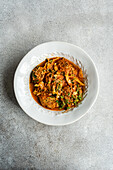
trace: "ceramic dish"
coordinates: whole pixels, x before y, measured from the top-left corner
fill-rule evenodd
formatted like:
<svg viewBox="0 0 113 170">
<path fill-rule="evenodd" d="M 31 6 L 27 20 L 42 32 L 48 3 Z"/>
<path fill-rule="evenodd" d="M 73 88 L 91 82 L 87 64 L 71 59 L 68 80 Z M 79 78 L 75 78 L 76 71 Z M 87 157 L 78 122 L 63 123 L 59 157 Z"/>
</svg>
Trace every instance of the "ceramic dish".
<svg viewBox="0 0 113 170">
<path fill-rule="evenodd" d="M 85 114 L 91 107 L 94 103 L 97 97 L 99 86 L 98 74 L 94 63 L 87 53 L 81 49 L 81 48 L 71 44 L 63 42 L 49 42 L 37 46 L 28 53 L 25 56 L 21 61 L 16 70 L 14 78 L 14 87 L 15 95 L 19 104 L 24 111 L 31 117 L 36 120 L 42 123 L 49 125 L 56 125 L 54 126 L 62 125 L 66 125 L 72 123 L 76 121 L 85 115 Z M 64 113 L 61 111 L 54 111 L 46 109 L 41 106 L 32 98 L 29 87 L 29 80 L 32 69 L 42 62 L 47 58 L 52 58 L 57 56 L 60 57 L 64 57 L 76 64 L 77 63 L 83 70 L 84 74 L 87 78 L 87 89 L 85 93 L 85 97 L 81 104 L 77 107 L 72 110 L 67 111 L 69 112 Z"/>
</svg>

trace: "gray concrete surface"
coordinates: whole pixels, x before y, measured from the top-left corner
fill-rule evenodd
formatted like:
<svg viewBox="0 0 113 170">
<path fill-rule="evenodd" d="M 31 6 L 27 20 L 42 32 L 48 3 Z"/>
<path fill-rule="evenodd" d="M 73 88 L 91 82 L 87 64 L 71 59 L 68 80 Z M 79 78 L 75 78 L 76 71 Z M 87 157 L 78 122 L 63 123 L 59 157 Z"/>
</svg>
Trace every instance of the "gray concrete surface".
<svg viewBox="0 0 113 170">
<path fill-rule="evenodd" d="M 69 0 L 32 0 L 34 1 L 26 0 L 0 0 L 0 134 L 1 132 L 0 141 L 0 169 L 27 169 L 50 170 L 113 170 L 113 0 Z M 28 117 L 20 108 L 14 96 L 13 89 L 13 78 L 14 72 L 19 62 L 26 53 L 35 46 L 44 42 L 51 41 L 53 40 L 66 41 L 78 45 L 88 52 L 91 57 L 96 64 L 100 78 L 100 90 L 98 98 L 94 106 L 87 114 L 87 115 L 77 122 L 69 126 L 57 127 L 52 127 L 41 124 Z"/>
</svg>

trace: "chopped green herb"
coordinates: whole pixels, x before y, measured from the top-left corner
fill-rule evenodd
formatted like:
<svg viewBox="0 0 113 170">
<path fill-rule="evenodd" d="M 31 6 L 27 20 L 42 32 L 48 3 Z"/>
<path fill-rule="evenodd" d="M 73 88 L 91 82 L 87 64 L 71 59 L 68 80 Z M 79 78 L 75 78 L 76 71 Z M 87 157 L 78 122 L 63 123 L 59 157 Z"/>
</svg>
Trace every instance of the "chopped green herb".
<svg viewBox="0 0 113 170">
<path fill-rule="evenodd" d="M 47 83 L 50 84 L 50 82 Z"/>
<path fill-rule="evenodd" d="M 77 104 L 76 100 L 75 102 L 74 100 L 74 104 Z"/>
<path fill-rule="evenodd" d="M 59 108 L 60 109 L 62 109 L 64 107 L 63 103 Z"/>
<path fill-rule="evenodd" d="M 70 109 L 70 107 L 67 107 L 67 109 Z"/>
<path fill-rule="evenodd" d="M 63 100 L 63 105 L 65 105 L 65 102 Z"/>
<path fill-rule="evenodd" d="M 65 96 L 61 96 L 62 100 L 64 97 Z"/>
<path fill-rule="evenodd" d="M 54 98 L 54 96 L 49 96 L 52 98 Z"/>
<path fill-rule="evenodd" d="M 38 76 L 34 75 L 32 75 L 36 78 Z"/>
<path fill-rule="evenodd" d="M 33 71 L 32 73 L 32 77 L 36 77 L 35 78 L 37 77 Z"/>
<path fill-rule="evenodd" d="M 78 88 L 77 90 L 77 94 L 79 92 Z"/>
<path fill-rule="evenodd" d="M 82 99 L 80 95 L 79 96 L 80 101 Z"/>
<path fill-rule="evenodd" d="M 68 97 L 70 94 L 71 93 L 68 93 Z"/>
<path fill-rule="evenodd" d="M 65 101 L 66 105 L 68 102 L 68 100 L 66 98 Z"/>
<path fill-rule="evenodd" d="M 52 63 L 52 60 L 50 60 L 50 63 Z"/>
<path fill-rule="evenodd" d="M 74 84 L 73 80 L 71 80 L 72 84 Z"/>
<path fill-rule="evenodd" d="M 57 100 L 55 101 L 57 102 L 59 106 L 61 106 L 61 102 Z"/>
</svg>

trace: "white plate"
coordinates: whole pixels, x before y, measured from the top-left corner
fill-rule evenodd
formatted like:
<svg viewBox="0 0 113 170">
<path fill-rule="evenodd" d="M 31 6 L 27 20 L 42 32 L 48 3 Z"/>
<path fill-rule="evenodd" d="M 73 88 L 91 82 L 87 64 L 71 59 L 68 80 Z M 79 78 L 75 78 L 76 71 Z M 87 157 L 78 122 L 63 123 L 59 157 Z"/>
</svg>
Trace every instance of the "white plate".
<svg viewBox="0 0 113 170">
<path fill-rule="evenodd" d="M 71 44 L 63 42 L 49 42 L 37 46 L 34 48 L 28 53 L 25 56 L 21 61 L 16 70 L 14 78 L 14 89 L 17 100 L 22 109 L 31 117 L 36 120 L 42 123 L 49 125 L 66 125 L 72 123 L 76 121 L 85 115 L 85 114 L 91 107 L 94 103 L 97 97 L 99 87 L 99 83 L 97 71 L 94 63 L 86 52 L 81 49 L 81 48 Z M 77 58 L 77 60 L 81 61 L 87 73 L 88 77 L 88 92 L 86 97 L 83 101 L 81 105 L 73 110 L 66 113 L 62 113 L 61 111 L 50 111 L 42 107 L 37 103 L 35 101 L 32 97 L 30 92 L 29 85 L 29 80 L 30 74 L 34 67 L 40 63 L 46 59 L 44 58 L 50 58 L 55 56 L 63 56 L 73 62 L 75 62 Z"/>
</svg>

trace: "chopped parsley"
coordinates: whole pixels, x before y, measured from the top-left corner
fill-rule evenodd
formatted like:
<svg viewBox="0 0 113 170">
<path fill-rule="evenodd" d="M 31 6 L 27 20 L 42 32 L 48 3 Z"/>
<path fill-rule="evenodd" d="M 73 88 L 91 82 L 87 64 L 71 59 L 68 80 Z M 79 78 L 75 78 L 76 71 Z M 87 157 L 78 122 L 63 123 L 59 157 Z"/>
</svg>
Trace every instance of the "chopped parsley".
<svg viewBox="0 0 113 170">
<path fill-rule="evenodd" d="M 32 75 L 35 79 L 37 77 L 34 72 L 32 72 Z"/>
<path fill-rule="evenodd" d="M 56 98 L 54 96 L 50 96 L 52 98 Z"/>
<path fill-rule="evenodd" d="M 64 97 L 65 96 L 61 96 L 62 100 Z"/>
<path fill-rule="evenodd" d="M 74 102 L 75 106 L 77 103 L 75 100 Z"/>
<path fill-rule="evenodd" d="M 57 104 L 58 102 L 59 108 L 63 108 L 64 105 L 61 101 L 57 100 L 56 99 Z"/>
<path fill-rule="evenodd" d="M 32 75 L 36 78 L 38 76 L 34 75 Z"/>
<path fill-rule="evenodd" d="M 79 91 L 79 89 L 77 89 L 77 94 Z"/>
<path fill-rule="evenodd" d="M 82 99 L 80 95 L 78 96 L 80 100 Z"/>
<path fill-rule="evenodd" d="M 68 102 L 68 100 L 66 98 L 65 101 L 66 105 Z"/>
<path fill-rule="evenodd" d="M 73 80 L 71 80 L 72 84 L 74 84 Z"/>
<path fill-rule="evenodd" d="M 62 109 L 64 107 L 63 103 L 59 108 L 60 109 Z"/>
</svg>

